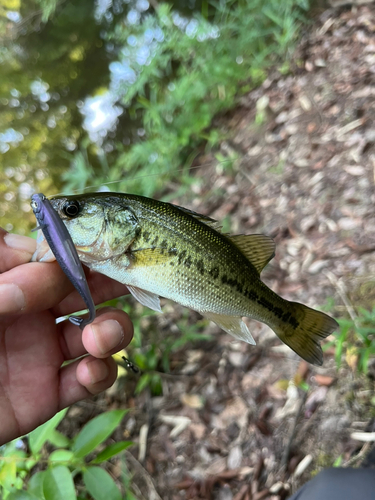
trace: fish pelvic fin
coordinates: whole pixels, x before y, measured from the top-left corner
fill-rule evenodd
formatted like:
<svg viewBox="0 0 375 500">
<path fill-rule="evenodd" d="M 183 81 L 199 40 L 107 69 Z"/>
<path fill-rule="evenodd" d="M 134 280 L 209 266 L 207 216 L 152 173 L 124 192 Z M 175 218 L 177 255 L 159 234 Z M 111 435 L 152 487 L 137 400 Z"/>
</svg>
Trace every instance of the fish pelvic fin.
<svg viewBox="0 0 375 500">
<path fill-rule="evenodd" d="M 260 234 L 255 234 L 251 235 L 232 235 L 227 237 L 241 252 L 253 265 L 259 274 L 268 263 L 275 255 L 275 244 L 272 238 L 268 236 Z"/>
<path fill-rule="evenodd" d="M 215 323 L 222 329 L 237 339 L 244 341 L 252 345 L 257 345 L 249 330 L 247 326 L 243 321 L 241 317 L 237 317 L 233 316 L 223 315 L 211 312 L 205 312 L 201 314 L 203 314 L 206 318 Z"/>
<path fill-rule="evenodd" d="M 128 289 L 135 299 L 139 301 L 143 305 L 157 312 L 162 312 L 160 305 L 159 297 L 155 294 L 139 288 L 135 286 L 131 285 L 127 285 Z"/>
<path fill-rule="evenodd" d="M 291 302 L 288 304 L 294 312 L 294 316 L 296 320 L 294 325 L 290 324 L 286 325 L 284 322 L 277 325 L 272 325 L 273 329 L 280 339 L 302 358 L 313 365 L 321 366 L 323 363 L 323 353 L 319 342 L 325 338 L 338 328 L 338 324 L 335 320 L 324 313 L 310 308 L 299 303 Z"/>
</svg>

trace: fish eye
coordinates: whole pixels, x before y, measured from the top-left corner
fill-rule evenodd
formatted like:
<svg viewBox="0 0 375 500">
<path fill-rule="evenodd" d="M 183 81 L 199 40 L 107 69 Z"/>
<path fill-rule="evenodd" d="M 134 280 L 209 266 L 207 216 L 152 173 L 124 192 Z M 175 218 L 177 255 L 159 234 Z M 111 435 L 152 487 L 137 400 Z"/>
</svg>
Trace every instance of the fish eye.
<svg viewBox="0 0 375 500">
<path fill-rule="evenodd" d="M 66 202 L 62 209 L 64 214 L 68 217 L 72 218 L 78 215 L 80 211 L 80 206 L 78 202 L 74 200 Z"/>
</svg>

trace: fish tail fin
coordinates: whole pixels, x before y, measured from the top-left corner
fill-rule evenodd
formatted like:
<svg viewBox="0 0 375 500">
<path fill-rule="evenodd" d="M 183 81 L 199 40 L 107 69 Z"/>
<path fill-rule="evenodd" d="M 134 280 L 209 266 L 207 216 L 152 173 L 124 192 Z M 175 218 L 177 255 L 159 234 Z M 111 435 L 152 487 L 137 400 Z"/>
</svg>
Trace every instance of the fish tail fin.
<svg viewBox="0 0 375 500">
<path fill-rule="evenodd" d="M 287 322 L 282 321 L 272 327 L 281 340 L 301 357 L 308 362 L 320 366 L 323 362 L 323 353 L 320 345 L 320 341 L 327 337 L 339 326 L 335 320 L 324 313 L 295 302 L 289 302 L 289 307 L 292 314 L 292 319 Z"/>
</svg>

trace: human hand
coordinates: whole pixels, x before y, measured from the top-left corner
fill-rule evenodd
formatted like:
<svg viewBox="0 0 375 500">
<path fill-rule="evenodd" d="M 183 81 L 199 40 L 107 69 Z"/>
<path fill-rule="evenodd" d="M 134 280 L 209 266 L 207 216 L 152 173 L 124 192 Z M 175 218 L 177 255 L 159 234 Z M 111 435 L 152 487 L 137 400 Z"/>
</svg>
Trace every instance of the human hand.
<svg viewBox="0 0 375 500">
<path fill-rule="evenodd" d="M 133 336 L 133 326 L 127 314 L 120 310 L 107 307 L 97 311 L 97 318 L 82 331 L 67 320 L 56 325 L 55 319 L 85 308 L 84 302 L 56 262 L 51 263 L 29 262 L 37 244 L 32 238 L 7 233 L 0 227 L 0 439 L 0 445 L 29 432 L 49 419 L 60 410 L 93 394 L 99 393 L 112 385 L 117 377 L 117 367 L 111 355 L 127 346 Z M 126 286 L 97 273 L 89 273 L 88 280 L 94 302 L 97 304 L 128 293 Z M 63 362 L 71 360 L 88 353 L 90 355 L 61 367 Z"/>
</svg>

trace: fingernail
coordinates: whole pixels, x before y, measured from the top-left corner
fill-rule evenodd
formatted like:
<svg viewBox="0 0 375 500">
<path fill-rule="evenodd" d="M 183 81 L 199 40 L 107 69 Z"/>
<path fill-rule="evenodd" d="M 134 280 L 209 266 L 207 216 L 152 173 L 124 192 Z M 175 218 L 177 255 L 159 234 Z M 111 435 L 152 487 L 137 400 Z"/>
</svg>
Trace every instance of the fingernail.
<svg viewBox="0 0 375 500">
<path fill-rule="evenodd" d="M 108 377 L 109 373 L 109 370 L 106 364 L 101 360 L 97 359 L 93 359 L 93 360 L 87 362 L 86 365 L 89 376 L 92 384 L 95 384 L 104 380 Z"/>
<path fill-rule="evenodd" d="M 21 289 L 17 285 L 13 284 L 0 284 L 0 314 L 7 314 L 19 312 L 25 307 L 25 298 L 23 293 Z"/>
<path fill-rule="evenodd" d="M 119 322 L 115 320 L 107 320 L 100 323 L 92 324 L 91 327 L 95 340 L 97 346 L 101 354 L 105 354 L 111 351 L 121 344 L 124 338 L 124 333 L 122 328 Z"/>
<path fill-rule="evenodd" d="M 33 254 L 36 248 L 36 241 L 32 238 L 26 236 L 10 233 L 9 233 L 4 236 L 4 240 L 7 246 L 15 250 L 25 251 L 31 254 Z"/>
</svg>

